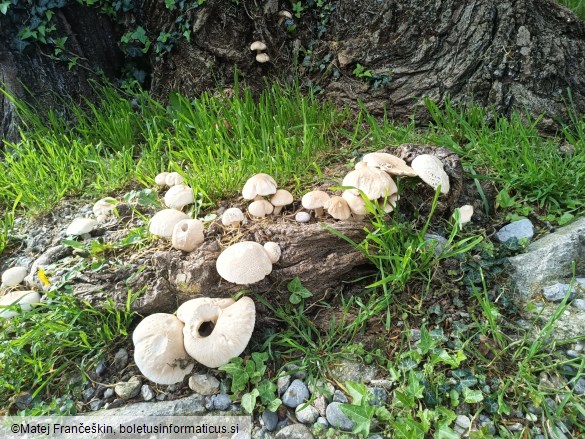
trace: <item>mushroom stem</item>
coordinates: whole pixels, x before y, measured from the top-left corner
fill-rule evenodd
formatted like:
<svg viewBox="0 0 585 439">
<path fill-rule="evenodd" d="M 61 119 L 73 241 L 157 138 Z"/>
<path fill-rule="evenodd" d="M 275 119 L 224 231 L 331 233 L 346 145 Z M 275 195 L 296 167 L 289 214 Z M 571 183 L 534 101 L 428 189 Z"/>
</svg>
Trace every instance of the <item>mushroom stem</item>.
<svg viewBox="0 0 585 439">
<path fill-rule="evenodd" d="M 363 221 L 365 219 L 365 215 L 358 215 L 354 213 L 352 213 L 352 217 L 356 222 Z"/>
<path fill-rule="evenodd" d="M 82 239 L 82 240 L 86 241 L 85 240 L 92 238 L 91 237 L 90 233 L 85 233 L 81 235 L 80 235 Z"/>
<path fill-rule="evenodd" d="M 324 215 L 324 209 L 322 208 L 315 208 L 315 215 L 316 217 L 320 217 Z"/>
<path fill-rule="evenodd" d="M 273 215 L 278 215 L 282 210 L 283 206 L 275 206 L 273 211 Z"/>
</svg>

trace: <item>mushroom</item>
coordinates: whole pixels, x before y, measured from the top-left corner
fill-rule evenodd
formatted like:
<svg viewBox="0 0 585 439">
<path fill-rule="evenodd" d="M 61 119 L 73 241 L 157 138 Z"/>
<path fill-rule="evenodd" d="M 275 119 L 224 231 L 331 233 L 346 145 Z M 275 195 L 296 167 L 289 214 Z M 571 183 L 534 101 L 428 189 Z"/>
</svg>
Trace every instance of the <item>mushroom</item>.
<svg viewBox="0 0 585 439">
<path fill-rule="evenodd" d="M 334 218 L 340 220 L 347 220 L 351 215 L 351 211 L 347 201 L 343 198 L 339 196 L 333 196 L 324 204 L 324 208 L 326 208 L 328 213 Z"/>
<path fill-rule="evenodd" d="M 169 172 L 164 172 L 157 174 L 155 178 L 155 182 L 158 186 L 162 187 L 164 187 L 167 185 L 166 180 L 166 179 L 169 174 Z"/>
<path fill-rule="evenodd" d="M 165 178 L 165 184 L 170 187 L 177 185 L 183 184 L 184 182 L 184 178 L 177 172 L 171 172 L 170 174 L 169 172 Z"/>
<path fill-rule="evenodd" d="M 185 206 L 194 203 L 194 194 L 193 189 L 186 185 L 178 184 L 171 187 L 167 192 L 164 197 L 164 202 L 167 207 L 174 209 L 181 210 Z"/>
<path fill-rule="evenodd" d="M 248 297 L 243 297 L 235 303 L 223 309 L 218 303 L 203 302 L 194 307 L 190 313 L 182 312 L 185 325 L 183 330 L 185 351 L 194 359 L 207 367 L 214 368 L 226 364 L 233 358 L 241 354 L 247 346 L 253 332 L 255 323 L 255 303 Z"/>
<path fill-rule="evenodd" d="M 267 49 L 267 48 L 266 44 L 260 41 L 256 41 L 251 44 L 250 48 L 250 50 L 255 51 L 256 51 L 257 55 L 256 56 L 256 61 L 261 63 L 265 63 L 266 62 L 270 59 L 268 55 L 262 52 Z"/>
<path fill-rule="evenodd" d="M 264 53 L 261 53 L 256 55 L 256 61 L 260 63 L 265 63 L 269 61 L 270 59 L 268 54 Z"/>
<path fill-rule="evenodd" d="M 204 227 L 202 222 L 197 219 L 183 219 L 176 223 L 174 227 L 171 240 L 173 248 L 188 252 L 192 252 L 204 242 L 204 232 L 203 234 Z"/>
<path fill-rule="evenodd" d="M 348 173 L 343 180 L 342 185 L 354 187 L 362 191 L 368 199 L 373 200 L 389 196 L 397 191 L 397 187 L 393 180 L 387 173 L 376 168 L 369 167 L 365 162 L 360 162 L 356 164 L 356 169 Z M 356 195 L 358 195 L 358 190 L 350 190 Z"/>
<path fill-rule="evenodd" d="M 470 222 L 474 211 L 473 206 L 469 205 L 464 205 L 459 208 L 458 207 L 459 213 L 459 222 L 462 227 L 465 224 Z"/>
<path fill-rule="evenodd" d="M 204 303 L 208 303 L 219 306 L 222 310 L 223 309 L 235 303 L 234 299 L 228 298 L 219 298 L 200 297 L 193 299 L 189 300 L 180 305 L 176 312 L 177 318 L 184 323 L 188 321 L 194 310 L 199 306 Z"/>
<path fill-rule="evenodd" d="M 421 179 L 436 190 L 439 186 L 441 187 L 440 192 L 443 194 L 448 194 L 450 187 L 449 178 L 444 169 L 441 160 L 434 156 L 427 154 L 416 156 L 411 164 L 412 168 Z"/>
<path fill-rule="evenodd" d="M 171 314 L 157 313 L 147 317 L 140 322 L 134 331 L 132 338 L 135 347 L 134 358 L 136 365 L 144 376 L 155 383 L 168 385 L 180 382 L 191 372 L 194 366 L 184 347 L 183 338 L 183 322 Z"/>
<path fill-rule="evenodd" d="M 398 176 L 409 176 L 416 177 L 417 175 L 411 167 L 407 165 L 404 160 L 394 155 L 383 152 L 375 152 L 367 154 L 362 157 L 362 161 L 366 163 L 369 167 L 373 167 L 381 170 L 391 175 Z"/>
<path fill-rule="evenodd" d="M 366 207 L 365 201 L 360 194 L 356 194 L 350 190 L 347 190 L 342 193 L 342 198 L 346 200 L 350 208 L 352 213 L 356 220 L 361 220 L 369 213 Z"/>
<path fill-rule="evenodd" d="M 222 223 L 224 226 L 239 227 L 241 222 L 244 220 L 244 215 L 242 211 L 238 208 L 229 208 L 225 210 L 221 217 Z"/>
<path fill-rule="evenodd" d="M 271 195 L 276 193 L 276 188 L 277 186 L 274 178 L 267 174 L 259 173 L 249 178 L 246 182 L 243 188 L 242 193 L 244 199 L 251 200 L 259 199 L 263 196 Z"/>
<path fill-rule="evenodd" d="M 24 280 L 28 273 L 27 267 L 17 266 L 5 270 L 2 274 L 1 280 L 2 286 L 6 287 L 10 287 L 15 286 L 19 284 Z"/>
<path fill-rule="evenodd" d="M 260 200 L 257 200 L 251 203 L 248 208 L 248 212 L 255 217 L 262 218 L 266 215 L 272 213 L 275 207 L 269 202 L 263 199 Z"/>
<path fill-rule="evenodd" d="M 106 197 L 97 201 L 94 205 L 92 209 L 97 221 L 100 222 L 105 221 L 109 215 L 113 214 L 115 207 L 118 202 L 117 200 L 111 197 Z"/>
<path fill-rule="evenodd" d="M 225 249 L 219 256 L 216 262 L 216 268 L 218 273 L 221 277 L 229 282 L 242 285 L 252 284 L 260 281 L 272 271 L 272 264 L 268 255 L 263 246 L 253 241 L 244 241 L 235 244 Z"/>
<path fill-rule="evenodd" d="M 163 209 L 155 214 L 151 219 L 149 223 L 149 230 L 151 234 L 165 238 L 170 239 L 172 238 L 174 228 L 177 223 L 182 220 L 191 218 L 186 214 L 180 211 L 173 209 Z"/>
<path fill-rule="evenodd" d="M 40 303 L 40 294 L 35 291 L 14 291 L 0 297 L 0 318 L 11 318 L 17 315 L 17 311 L 2 308 L 14 305 L 20 305 L 22 311 L 29 311 L 32 305 Z"/>
<path fill-rule="evenodd" d="M 274 207 L 273 215 L 278 215 L 281 211 L 283 207 L 292 204 L 293 200 L 293 196 L 289 191 L 282 189 L 278 189 L 272 197 L 271 196 L 270 202 Z"/>
<path fill-rule="evenodd" d="M 279 260 L 281 256 L 282 252 L 280 247 L 277 243 L 269 241 L 265 243 L 263 247 L 267 253 L 272 264 L 276 264 Z"/>
<path fill-rule="evenodd" d="M 295 220 L 300 223 L 306 223 L 310 221 L 310 215 L 308 212 L 302 211 L 300 211 L 295 214 Z"/>
<path fill-rule="evenodd" d="M 330 196 L 326 192 L 318 190 L 307 192 L 302 198 L 301 201 L 302 206 L 306 209 L 315 211 L 315 216 L 319 217 L 323 215 L 324 211 L 323 209 L 325 202 L 329 200 Z"/>
<path fill-rule="evenodd" d="M 79 236 L 83 239 L 87 239 L 90 237 L 90 233 L 95 229 L 97 225 L 97 221 L 93 219 L 87 218 L 75 218 L 71 223 L 66 230 L 67 235 Z"/>
</svg>

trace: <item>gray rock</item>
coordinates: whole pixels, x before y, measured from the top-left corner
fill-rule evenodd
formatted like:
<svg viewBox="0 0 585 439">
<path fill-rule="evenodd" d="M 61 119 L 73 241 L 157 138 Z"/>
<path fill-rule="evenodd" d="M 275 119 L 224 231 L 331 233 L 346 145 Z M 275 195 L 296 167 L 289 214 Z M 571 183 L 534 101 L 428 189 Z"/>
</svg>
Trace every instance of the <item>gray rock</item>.
<svg viewBox="0 0 585 439">
<path fill-rule="evenodd" d="M 25 392 L 25 393 L 20 394 L 15 398 L 14 405 L 20 410 L 24 410 L 30 406 L 32 404 L 33 400 L 32 396 L 29 392 Z"/>
<path fill-rule="evenodd" d="M 237 432 L 239 433 L 235 433 L 231 438 L 232 439 L 252 439 L 252 437 L 250 433 L 246 432 Z"/>
<path fill-rule="evenodd" d="M 547 282 L 555 282 L 569 277 L 571 273 L 572 262 L 576 260 L 576 273 L 585 273 L 585 242 L 582 238 L 585 234 L 585 218 L 581 218 L 573 223 L 559 229 L 555 232 L 545 236 L 530 244 L 527 248 L 527 252 L 509 259 L 513 269 L 513 279 L 524 297 L 529 298 L 535 293 Z"/>
<path fill-rule="evenodd" d="M 295 424 L 286 426 L 276 433 L 275 439 L 313 439 L 314 437 L 313 435 L 305 425 L 299 424 Z"/>
<path fill-rule="evenodd" d="M 160 393 L 156 395 L 156 400 L 159 401 L 163 401 L 165 400 L 167 395 L 164 393 Z"/>
<path fill-rule="evenodd" d="M 584 350 L 585 348 L 585 344 L 580 342 L 576 343 L 575 342 L 574 349 L 575 351 L 580 352 Z"/>
<path fill-rule="evenodd" d="M 291 382 L 291 378 L 290 374 L 285 376 L 279 377 L 277 381 L 277 388 L 279 396 L 281 396 L 286 391 L 289 386 Z"/>
<path fill-rule="evenodd" d="M 125 348 L 120 348 L 116 353 L 113 360 L 113 365 L 114 369 L 118 371 L 124 369 L 128 363 L 129 359 L 128 353 Z"/>
<path fill-rule="evenodd" d="M 585 392 L 585 379 L 583 378 L 581 378 L 575 383 L 574 388 L 574 392 L 578 395 L 583 395 Z"/>
<path fill-rule="evenodd" d="M 563 283 L 555 283 L 555 284 L 548 286 L 543 289 L 543 295 L 548 301 L 555 302 L 561 302 L 569 292 L 569 301 L 573 298 L 575 294 L 575 289 L 570 289 L 570 285 Z"/>
<path fill-rule="evenodd" d="M 339 390 L 335 390 L 332 401 L 334 402 L 343 403 L 348 403 L 349 401 L 345 394 Z"/>
<path fill-rule="evenodd" d="M 444 250 L 446 243 L 447 245 L 448 240 L 440 235 L 428 233 L 424 235 L 424 239 L 425 241 L 429 241 L 429 247 L 433 246 L 434 248 L 435 255 L 439 255 Z"/>
<path fill-rule="evenodd" d="M 93 397 L 95 393 L 95 389 L 91 387 L 87 387 L 82 393 L 82 397 L 83 401 L 88 401 Z"/>
<path fill-rule="evenodd" d="M 320 426 L 325 429 L 329 428 L 329 423 L 325 417 L 321 416 L 316 420 L 315 427 Z"/>
<path fill-rule="evenodd" d="M 158 402 L 144 402 L 127 405 L 119 409 L 114 410 L 110 410 L 106 413 L 99 411 L 90 414 L 92 415 L 103 416 L 167 416 L 171 414 L 175 416 L 193 416 L 205 414 L 204 400 L 203 396 L 194 394 L 186 398 L 178 399 L 170 401 Z"/>
<path fill-rule="evenodd" d="M 310 405 L 302 404 L 297 407 L 295 411 L 295 415 L 297 419 L 300 423 L 307 424 L 314 424 L 319 417 L 319 411 L 314 407 Z"/>
<path fill-rule="evenodd" d="M 106 374 L 107 370 L 107 365 L 105 360 L 103 358 L 98 364 L 96 367 L 95 372 L 98 376 L 103 376 Z"/>
<path fill-rule="evenodd" d="M 534 229 L 533 225 L 530 220 L 526 219 L 515 221 L 501 228 L 495 235 L 495 236 L 500 242 L 504 243 L 511 239 L 515 239 L 520 240 L 524 238 L 530 240 L 534 235 Z"/>
<path fill-rule="evenodd" d="M 385 389 L 388 390 L 392 389 L 393 385 L 393 381 L 386 379 L 376 379 L 370 381 L 370 384 L 375 387 L 380 387 Z"/>
<path fill-rule="evenodd" d="M 326 418 L 331 426 L 340 430 L 347 431 L 351 431 L 355 425 L 354 421 L 350 419 L 342 412 L 341 407 L 342 403 L 337 402 L 333 402 L 328 405 L 326 412 Z"/>
<path fill-rule="evenodd" d="M 214 409 L 224 411 L 229 409 L 231 405 L 231 400 L 228 394 L 220 394 L 215 396 L 213 399 L 213 405 Z"/>
<path fill-rule="evenodd" d="M 148 401 L 152 400 L 155 396 L 153 391 L 151 387 L 149 385 L 145 384 L 141 386 L 141 394 L 142 398 L 144 401 Z"/>
<path fill-rule="evenodd" d="M 117 383 L 114 388 L 115 393 L 123 400 L 128 400 L 135 397 L 140 393 L 142 384 L 141 379 L 137 376 L 133 376 L 129 381 Z"/>
<path fill-rule="evenodd" d="M 585 300 L 583 299 L 577 299 L 572 302 L 572 306 L 573 306 L 580 310 L 585 311 Z"/>
<path fill-rule="evenodd" d="M 471 426 L 471 421 L 469 417 L 464 415 L 458 415 L 455 421 L 455 425 L 461 429 L 464 430 L 468 430 Z"/>
<path fill-rule="evenodd" d="M 114 396 L 115 393 L 113 388 L 109 388 L 105 390 L 103 396 L 104 399 L 109 399 Z"/>
<path fill-rule="evenodd" d="M 420 340 L 421 336 L 420 335 L 420 330 L 418 329 L 411 329 L 411 340 L 412 342 L 416 342 Z"/>
<path fill-rule="evenodd" d="M 301 369 L 298 365 L 294 364 L 287 364 L 285 367 L 286 371 L 290 373 L 293 378 L 303 380 L 305 379 L 307 375 L 305 371 Z"/>
<path fill-rule="evenodd" d="M 296 379 L 291 384 L 283 395 L 282 400 L 283 404 L 291 408 L 295 408 L 302 403 L 309 399 L 309 391 L 306 385 L 300 380 Z"/>
<path fill-rule="evenodd" d="M 383 439 L 383 437 L 378 434 L 376 434 L 369 436 L 368 439 Z"/>
<path fill-rule="evenodd" d="M 348 360 L 341 360 L 340 362 L 331 368 L 330 373 L 335 380 L 342 383 L 349 381 L 369 383 L 373 379 L 374 379 L 379 372 L 375 365 L 366 365 L 360 362 Z"/>
<path fill-rule="evenodd" d="M 368 400 L 369 404 L 380 407 L 385 405 L 387 401 L 387 394 L 384 388 L 374 387 L 368 389 Z"/>
<path fill-rule="evenodd" d="M 104 409 L 109 410 L 121 407 L 124 405 L 124 400 L 120 398 L 114 399 L 115 400 L 110 403 L 106 403 L 104 406 Z"/>
<path fill-rule="evenodd" d="M 328 404 L 324 394 L 323 396 L 322 394 L 313 400 L 313 405 L 317 410 L 321 416 L 325 416 L 327 404 Z"/>
<path fill-rule="evenodd" d="M 96 411 L 102 408 L 104 405 L 105 404 L 103 400 L 96 399 L 96 400 L 91 401 L 89 404 L 90 410 L 95 411 Z"/>
<path fill-rule="evenodd" d="M 567 350 L 566 353 L 567 357 L 572 358 L 578 358 L 582 355 L 580 353 L 574 350 Z"/>
<path fill-rule="evenodd" d="M 276 413 L 265 409 L 261 416 L 261 420 L 263 425 L 265 429 L 269 431 L 273 431 L 275 430 L 278 423 L 278 417 Z"/>
<path fill-rule="evenodd" d="M 522 430 L 523 426 L 522 424 L 518 423 L 514 423 L 506 426 L 508 430 L 512 432 L 516 432 Z"/>
<path fill-rule="evenodd" d="M 210 411 L 213 410 L 213 402 L 215 398 L 215 395 L 211 395 L 213 396 L 207 396 L 205 399 L 205 406 L 206 410 Z"/>
<path fill-rule="evenodd" d="M 214 377 L 210 375 L 202 374 L 197 374 L 199 375 L 194 375 L 189 378 L 189 388 L 195 392 L 201 395 L 211 395 L 219 393 L 220 382 Z"/>
</svg>

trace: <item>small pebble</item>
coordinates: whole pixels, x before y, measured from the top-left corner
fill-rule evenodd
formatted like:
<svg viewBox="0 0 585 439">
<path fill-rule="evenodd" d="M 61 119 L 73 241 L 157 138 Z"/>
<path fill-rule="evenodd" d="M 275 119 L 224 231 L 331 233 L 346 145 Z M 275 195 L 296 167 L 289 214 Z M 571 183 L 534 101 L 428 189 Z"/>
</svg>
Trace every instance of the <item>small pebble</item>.
<svg viewBox="0 0 585 439">
<path fill-rule="evenodd" d="M 513 424 L 507 425 L 506 427 L 509 431 L 514 432 L 521 431 L 523 427 L 523 425 L 519 423 L 515 423 Z"/>
<path fill-rule="evenodd" d="M 553 302 L 559 302 L 563 300 L 565 296 L 569 293 L 569 301 L 575 294 L 575 289 L 570 290 L 570 285 L 562 283 L 558 283 L 548 286 L 543 289 L 543 295 L 546 300 Z"/>
<path fill-rule="evenodd" d="M 387 401 L 387 394 L 384 388 L 373 387 L 368 389 L 368 400 L 369 404 L 375 406 L 380 407 L 385 405 Z"/>
<path fill-rule="evenodd" d="M 302 380 L 306 378 L 307 375 L 305 371 L 301 369 L 298 365 L 294 364 L 289 364 L 285 366 L 285 369 L 291 374 L 293 378 Z"/>
<path fill-rule="evenodd" d="M 528 421 L 532 422 L 536 422 L 538 419 L 538 418 L 535 414 L 531 413 L 527 413 L 526 416 L 525 416 Z"/>
<path fill-rule="evenodd" d="M 314 399 L 313 404 L 313 405 L 317 410 L 321 416 L 325 416 L 327 404 L 328 404 L 326 399 L 324 395 L 320 394 L 318 397 Z"/>
<path fill-rule="evenodd" d="M 159 401 L 163 401 L 165 400 L 167 395 L 164 393 L 160 393 L 156 395 L 156 400 Z"/>
<path fill-rule="evenodd" d="M 278 417 L 276 413 L 265 409 L 261 416 L 261 420 L 263 425 L 265 429 L 269 431 L 273 431 L 275 430 L 278 423 Z"/>
<path fill-rule="evenodd" d="M 83 401 L 88 401 L 93 397 L 95 393 L 95 389 L 91 387 L 89 387 L 85 389 L 82 394 Z"/>
<path fill-rule="evenodd" d="M 142 398 L 144 401 L 148 401 L 152 400 L 155 396 L 153 391 L 151 387 L 149 385 L 145 384 L 141 386 L 141 394 Z"/>
<path fill-rule="evenodd" d="M 335 390 L 333 397 L 333 402 L 342 403 L 347 403 L 349 402 L 347 397 L 339 390 Z"/>
<path fill-rule="evenodd" d="M 314 424 L 319 417 L 319 411 L 314 407 L 310 405 L 304 404 L 300 404 L 295 411 L 295 415 L 297 419 L 300 423 L 307 424 Z"/>
<path fill-rule="evenodd" d="M 123 400 L 119 398 L 116 399 L 110 403 L 106 403 L 104 406 L 104 409 L 111 409 L 120 407 L 124 405 L 124 400 Z"/>
<path fill-rule="evenodd" d="M 96 411 L 103 407 L 104 405 L 104 401 L 102 400 L 97 399 L 92 401 L 89 404 L 89 406 L 92 411 Z"/>
<path fill-rule="evenodd" d="M 95 371 L 98 376 L 102 376 L 106 374 L 107 370 L 107 367 L 105 359 L 102 359 L 98 364 L 96 367 Z"/>
<path fill-rule="evenodd" d="M 116 384 L 114 390 L 117 395 L 123 400 L 127 400 L 131 399 L 135 397 L 140 393 L 142 385 L 141 379 L 137 376 L 134 376 L 126 382 L 121 382 Z"/>
<path fill-rule="evenodd" d="M 352 431 L 355 425 L 354 421 L 348 418 L 342 411 L 340 407 L 342 403 L 338 402 L 333 402 L 328 405 L 326 412 L 326 418 L 330 425 L 335 428 L 345 431 Z"/>
<path fill-rule="evenodd" d="M 128 363 L 129 359 L 128 353 L 125 348 L 120 348 L 116 353 L 114 357 L 112 365 L 113 365 L 114 369 L 119 371 L 120 370 L 124 369 Z"/>
<path fill-rule="evenodd" d="M 278 377 L 277 384 L 277 388 L 279 396 L 281 396 L 286 391 L 289 386 L 291 382 L 291 378 L 290 375 L 286 375 L 279 378 Z"/>
<path fill-rule="evenodd" d="M 306 223 L 310 221 L 310 215 L 308 212 L 300 211 L 301 212 L 297 212 L 295 216 L 295 220 L 300 223 Z"/>
<path fill-rule="evenodd" d="M 218 379 L 213 376 L 204 374 L 197 374 L 199 375 L 194 375 L 189 378 L 189 388 L 198 394 L 203 395 L 211 395 L 219 393 L 220 383 Z"/>
<path fill-rule="evenodd" d="M 115 393 L 113 388 L 107 388 L 104 393 L 103 396 L 104 399 L 109 399 L 114 396 L 114 392 Z"/>
<path fill-rule="evenodd" d="M 577 299 L 572 302 L 572 306 L 576 307 L 577 309 L 585 311 L 585 300 L 583 299 Z"/>
<path fill-rule="evenodd" d="M 471 422 L 470 418 L 464 415 L 460 415 L 456 417 L 455 425 L 458 426 L 460 429 L 464 430 L 468 430 L 471 426 Z"/>
<path fill-rule="evenodd" d="M 411 329 L 411 340 L 412 342 L 416 342 L 420 340 L 421 338 L 419 329 Z"/>
<path fill-rule="evenodd" d="M 213 400 L 213 405 L 214 409 L 223 411 L 228 410 L 231 404 L 231 400 L 229 396 L 226 394 L 218 394 L 220 395 L 215 395 L 215 397 Z"/>
<path fill-rule="evenodd" d="M 282 402 L 287 406 L 294 409 L 299 405 L 309 399 L 309 391 L 306 385 L 300 380 L 296 378 L 291 384 L 283 395 L 282 398 Z"/>
<path fill-rule="evenodd" d="M 326 418 L 322 416 L 320 416 L 317 420 L 315 424 L 315 426 L 320 426 L 323 428 L 327 429 L 329 426 L 329 424 Z"/>
<path fill-rule="evenodd" d="M 314 439 L 314 436 L 306 426 L 301 424 L 294 424 L 283 427 L 275 436 L 275 439 Z"/>
<path fill-rule="evenodd" d="M 583 378 L 581 378 L 575 383 L 574 388 L 574 392 L 578 395 L 583 395 L 585 392 L 585 379 Z"/>
</svg>

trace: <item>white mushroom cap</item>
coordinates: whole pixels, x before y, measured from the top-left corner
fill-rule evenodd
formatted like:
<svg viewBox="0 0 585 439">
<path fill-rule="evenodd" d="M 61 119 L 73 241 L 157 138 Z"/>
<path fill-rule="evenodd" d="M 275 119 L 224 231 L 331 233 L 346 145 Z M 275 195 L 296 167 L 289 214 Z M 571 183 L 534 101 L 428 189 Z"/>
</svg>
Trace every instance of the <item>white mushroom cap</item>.
<svg viewBox="0 0 585 439">
<path fill-rule="evenodd" d="M 248 207 L 248 211 L 252 216 L 261 218 L 268 214 L 272 213 L 275 207 L 271 203 L 267 201 L 262 199 L 263 200 L 257 200 L 251 203 Z"/>
<path fill-rule="evenodd" d="M 347 201 L 343 198 L 339 196 L 333 196 L 324 204 L 324 208 L 326 208 L 328 213 L 334 218 L 340 220 L 344 220 L 348 219 L 351 215 L 351 211 Z"/>
<path fill-rule="evenodd" d="M 163 209 L 155 214 L 151 219 L 149 223 L 149 230 L 151 234 L 165 238 L 171 239 L 175 225 L 180 221 L 185 219 L 189 219 L 188 215 L 180 211 L 173 209 Z"/>
<path fill-rule="evenodd" d="M 212 368 L 218 367 L 228 363 L 231 359 L 241 354 L 246 347 L 252 335 L 255 323 L 255 306 L 253 300 L 248 297 L 243 297 L 234 304 L 223 309 L 218 305 L 210 303 L 203 303 L 194 309 L 193 313 L 185 319 L 185 326 L 183 330 L 185 350 L 197 361 L 206 366 Z"/>
<path fill-rule="evenodd" d="M 118 202 L 115 198 L 110 197 L 106 197 L 97 201 L 94 205 L 92 209 L 93 212 L 96 217 L 102 217 L 110 215 L 114 211 L 115 207 Z"/>
<path fill-rule="evenodd" d="M 366 207 L 365 201 L 359 193 L 357 194 L 350 190 L 347 190 L 342 193 L 342 197 L 346 200 L 353 214 L 357 216 L 364 216 L 369 213 Z"/>
<path fill-rule="evenodd" d="M 408 166 L 404 160 L 394 155 L 382 152 L 375 152 L 367 154 L 362 157 L 362 161 L 366 163 L 370 167 L 374 167 L 386 172 L 391 175 L 400 176 L 418 176 L 410 166 Z"/>
<path fill-rule="evenodd" d="M 295 214 L 295 220 L 300 223 L 306 223 L 310 221 L 310 215 L 308 212 L 302 211 L 300 211 Z"/>
<path fill-rule="evenodd" d="M 388 174 L 376 168 L 370 168 L 365 162 L 360 162 L 356 165 L 356 169 L 347 174 L 343 180 L 342 185 L 354 187 L 364 192 L 368 199 L 372 200 L 388 196 L 397 192 L 397 186 Z M 355 190 L 353 190 L 354 195 L 359 193 Z"/>
<path fill-rule="evenodd" d="M 142 320 L 134 331 L 132 338 L 135 347 L 134 358 L 136 365 L 144 376 L 155 383 L 168 385 L 179 382 L 192 371 L 194 365 L 184 348 L 183 337 L 183 323 L 176 317 L 170 314 L 157 313 L 149 316 Z"/>
<path fill-rule="evenodd" d="M 17 311 L 1 308 L 16 304 L 20 305 L 21 309 L 24 311 L 29 311 L 32 305 L 40 303 L 40 294 L 35 291 L 14 291 L 0 297 L 0 318 L 11 318 L 17 315 Z"/>
<path fill-rule="evenodd" d="M 470 222 L 473 214 L 474 210 L 472 205 L 464 205 L 459 208 L 459 213 L 460 217 L 459 218 L 460 224 L 463 225 Z"/>
<path fill-rule="evenodd" d="M 182 184 L 178 184 L 171 187 L 166 193 L 164 197 L 164 202 L 167 207 L 174 209 L 181 210 L 185 206 L 194 203 L 194 194 L 193 189 L 188 186 Z"/>
<path fill-rule="evenodd" d="M 184 219 L 175 224 L 171 240 L 173 248 L 188 252 L 192 252 L 204 242 L 204 227 L 202 222 L 197 219 Z"/>
<path fill-rule="evenodd" d="M 278 12 L 278 16 L 287 18 L 291 19 L 293 18 L 292 14 L 288 11 L 284 10 L 282 10 Z"/>
<path fill-rule="evenodd" d="M 2 286 L 9 287 L 15 286 L 19 284 L 24 280 L 28 273 L 27 267 L 17 266 L 8 269 L 3 272 L 1 278 Z"/>
<path fill-rule="evenodd" d="M 306 209 L 315 210 L 316 216 L 321 216 L 323 213 L 323 208 L 325 203 L 329 200 L 330 196 L 326 192 L 318 190 L 307 192 L 302 198 L 301 201 L 302 206 Z"/>
<path fill-rule="evenodd" d="M 254 41 L 250 46 L 250 50 L 253 51 L 263 51 L 267 49 L 267 47 L 265 43 L 260 41 Z"/>
<path fill-rule="evenodd" d="M 71 223 L 66 230 L 66 234 L 69 235 L 79 236 L 88 234 L 95 229 L 97 225 L 97 221 L 93 219 L 87 218 L 75 218 Z"/>
<path fill-rule="evenodd" d="M 269 55 L 265 53 L 258 53 L 255 58 L 257 62 L 261 63 L 265 63 L 269 61 L 270 59 Z"/>
<path fill-rule="evenodd" d="M 280 246 L 275 242 L 273 242 L 269 241 L 271 242 L 266 242 L 263 246 L 269 257 L 272 264 L 276 264 L 279 260 L 281 256 L 282 252 Z"/>
<path fill-rule="evenodd" d="M 229 208 L 225 210 L 221 217 L 223 226 L 234 226 L 238 227 L 240 223 L 244 220 L 244 215 L 242 211 L 238 208 Z"/>
<path fill-rule="evenodd" d="M 434 156 L 427 154 L 417 156 L 412 162 L 411 165 L 412 168 L 422 180 L 436 190 L 439 185 L 441 186 L 440 192 L 443 194 L 448 194 L 450 187 L 448 176 L 444 170 L 441 160 Z"/>
<path fill-rule="evenodd" d="M 246 182 L 243 188 L 242 193 L 244 199 L 251 200 L 255 199 L 258 196 L 265 196 L 275 194 L 277 189 L 276 181 L 269 174 L 259 173 L 249 178 Z"/>
<path fill-rule="evenodd" d="M 218 306 L 222 309 L 227 307 L 235 303 L 234 299 L 228 298 L 219 298 L 199 297 L 194 299 L 189 300 L 180 305 L 176 312 L 177 318 L 184 323 L 185 323 L 191 319 L 192 314 L 196 308 L 202 304 L 210 304 Z"/>
<path fill-rule="evenodd" d="M 155 182 L 158 186 L 163 187 L 167 185 L 166 180 L 166 179 L 169 174 L 169 172 L 162 172 L 155 176 Z"/>
<path fill-rule="evenodd" d="M 275 215 L 279 214 L 283 206 L 289 205 L 293 203 L 293 198 L 292 194 L 288 191 L 283 189 L 278 189 L 275 194 L 271 197 L 270 202 L 275 207 L 274 212 Z"/>
<path fill-rule="evenodd" d="M 171 172 L 170 174 L 169 172 L 165 178 L 165 182 L 167 186 L 171 187 L 177 185 L 183 184 L 184 182 L 184 178 L 177 172 Z"/>
<path fill-rule="evenodd" d="M 216 267 L 217 271 L 222 278 L 232 283 L 244 285 L 255 283 L 260 281 L 272 271 L 272 264 L 268 255 L 262 245 L 252 241 L 244 241 L 235 244 L 225 249 L 219 256 L 216 262 Z"/>
</svg>

